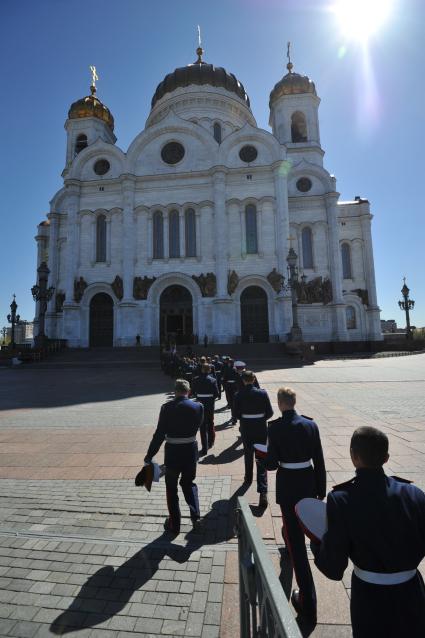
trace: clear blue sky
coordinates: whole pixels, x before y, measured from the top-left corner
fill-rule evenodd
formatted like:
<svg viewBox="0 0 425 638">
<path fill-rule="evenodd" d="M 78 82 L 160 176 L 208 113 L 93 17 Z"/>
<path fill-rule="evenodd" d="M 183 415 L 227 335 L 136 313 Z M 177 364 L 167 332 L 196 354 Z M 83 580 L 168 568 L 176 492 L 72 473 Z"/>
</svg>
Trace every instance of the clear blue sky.
<svg viewBox="0 0 425 638">
<path fill-rule="evenodd" d="M 351 199 L 358 194 L 371 200 L 378 298 L 383 318 L 393 318 L 405 325 L 397 304 L 404 274 L 416 304 L 411 323 L 425 326 L 424 211 L 423 203 L 425 130 L 424 121 L 425 84 L 423 80 L 425 4 L 422 0 L 395 0 L 393 14 L 368 43 L 367 55 L 359 42 L 345 39 L 329 7 L 334 0 L 218 0 L 203 3 L 192 0 L 102 0 L 2 0 L 0 8 L 1 76 L 0 124 L 1 128 L 0 175 L 1 179 L 0 328 L 5 322 L 12 294 L 16 292 L 21 318 L 33 319 L 34 309 L 30 289 L 35 282 L 36 249 L 34 239 L 36 227 L 49 209 L 49 201 L 62 184 L 60 175 L 64 165 L 66 137 L 63 127 L 71 103 L 89 92 L 89 64 L 96 64 L 99 73 L 98 94 L 115 116 L 117 143 L 124 151 L 143 128 L 155 88 L 167 72 L 195 60 L 196 24 L 201 24 L 206 61 L 230 70 L 245 84 L 258 125 L 268 129 L 268 93 L 285 72 L 286 41 L 292 40 L 295 70 L 310 75 L 322 100 L 320 111 L 321 144 L 325 150 L 325 167 L 336 176 L 341 199 Z"/>
</svg>

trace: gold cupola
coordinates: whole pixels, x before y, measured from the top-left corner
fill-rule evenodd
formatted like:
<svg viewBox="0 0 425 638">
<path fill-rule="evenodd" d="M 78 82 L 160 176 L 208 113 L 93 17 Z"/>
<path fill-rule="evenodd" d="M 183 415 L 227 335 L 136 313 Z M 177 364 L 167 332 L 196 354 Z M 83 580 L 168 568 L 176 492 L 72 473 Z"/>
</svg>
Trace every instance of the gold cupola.
<svg viewBox="0 0 425 638">
<path fill-rule="evenodd" d="M 95 82 L 97 78 L 95 67 L 90 67 L 92 72 L 92 82 L 90 88 L 91 94 L 80 99 L 73 103 L 70 108 L 68 114 L 68 119 L 76 119 L 88 117 L 94 117 L 100 119 L 108 125 L 113 132 L 114 128 L 114 119 L 110 111 L 99 99 L 96 95 L 96 86 Z"/>
</svg>

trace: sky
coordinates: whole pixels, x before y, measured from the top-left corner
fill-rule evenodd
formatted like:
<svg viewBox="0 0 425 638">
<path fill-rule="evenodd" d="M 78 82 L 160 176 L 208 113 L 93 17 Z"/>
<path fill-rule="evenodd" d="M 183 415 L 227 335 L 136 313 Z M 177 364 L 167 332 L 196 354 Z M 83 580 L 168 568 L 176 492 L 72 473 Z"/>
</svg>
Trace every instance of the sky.
<svg viewBox="0 0 425 638">
<path fill-rule="evenodd" d="M 384 319 L 394 319 L 404 327 L 404 314 L 397 308 L 404 275 L 416 304 L 411 316 L 412 325 L 425 326 L 425 233 L 423 196 L 425 131 L 424 120 L 425 84 L 423 80 L 425 7 L 423 0 L 386 0 L 392 9 L 379 28 L 366 40 L 371 15 L 365 12 L 353 36 L 331 10 L 336 0 L 217 0 L 206 2 L 187 0 L 101 0 L 1 0 L 0 5 L 0 142 L 0 327 L 4 324 L 14 292 L 22 319 L 33 320 L 34 308 L 30 290 L 36 279 L 36 226 L 44 219 L 54 193 L 61 188 L 66 146 L 64 125 L 71 103 L 89 93 L 89 65 L 96 65 L 99 74 L 98 95 L 114 114 L 117 143 L 124 151 L 144 127 L 155 88 L 167 73 L 196 59 L 197 27 L 200 23 L 206 61 L 234 73 L 246 88 L 257 124 L 269 131 L 269 92 L 286 72 L 286 44 L 291 40 L 294 71 L 307 74 L 314 81 L 321 100 L 319 115 L 325 167 L 335 176 L 342 201 L 359 195 L 370 200 L 378 299 Z M 371 7 L 384 0 L 357 0 L 357 6 Z"/>
</svg>

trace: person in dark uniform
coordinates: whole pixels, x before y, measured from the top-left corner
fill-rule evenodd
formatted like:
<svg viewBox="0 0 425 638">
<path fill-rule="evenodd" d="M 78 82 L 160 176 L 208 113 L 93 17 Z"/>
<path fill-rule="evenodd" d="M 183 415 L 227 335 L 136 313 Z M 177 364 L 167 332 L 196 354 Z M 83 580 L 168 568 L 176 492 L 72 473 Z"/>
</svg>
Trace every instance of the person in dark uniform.
<svg viewBox="0 0 425 638">
<path fill-rule="evenodd" d="M 221 397 L 222 387 L 222 376 L 223 364 L 218 355 L 215 355 L 213 360 L 213 364 L 215 372 L 219 394 L 218 400 L 219 399 L 220 401 Z"/>
<path fill-rule="evenodd" d="M 238 374 L 237 370 L 234 367 L 234 360 L 229 358 L 226 362 L 226 364 L 223 370 L 223 383 L 227 401 L 227 406 L 233 411 L 233 404 L 234 396 L 237 390 Z M 232 413 L 231 420 L 233 425 L 237 423 Z"/>
<path fill-rule="evenodd" d="M 203 421 L 204 413 L 203 405 L 187 398 L 191 387 L 185 379 L 176 379 L 175 384 L 175 399 L 162 405 L 157 426 L 145 458 L 145 463 L 150 463 L 165 439 L 164 462 L 166 469 L 165 478 L 168 510 L 169 515 L 164 524 L 164 529 L 176 534 L 180 531 L 181 512 L 179 507 L 178 488 L 179 477 L 184 497 L 189 507 L 192 523 L 195 528 L 200 517 L 198 489 L 194 481 L 196 474 L 198 455 L 197 433 Z"/>
<path fill-rule="evenodd" d="M 279 389 L 277 396 L 279 408 L 283 416 L 269 423 L 268 432 L 268 446 L 266 466 L 269 471 L 277 469 L 276 484 L 276 501 L 281 507 L 283 524 L 282 531 L 291 560 L 299 589 L 293 592 L 291 599 L 295 609 L 300 614 L 315 622 L 317 615 L 317 608 L 315 587 L 307 555 L 304 534 L 295 513 L 295 506 L 299 500 L 308 497 L 322 499 L 326 496 L 326 471 L 318 426 L 311 418 L 298 414 L 295 409 L 296 393 L 290 388 L 283 387 Z"/>
<path fill-rule="evenodd" d="M 255 376 L 252 371 L 244 370 L 242 376 L 244 387 L 234 397 L 234 416 L 240 420 L 240 428 L 244 451 L 245 472 L 244 483 L 251 484 L 253 479 L 254 443 L 267 444 L 267 420 L 272 417 L 273 411 L 267 391 L 255 387 Z M 259 495 L 259 507 L 264 508 L 268 506 L 267 495 L 267 472 L 264 459 L 257 458 L 257 491 Z"/>
<path fill-rule="evenodd" d="M 199 376 L 195 377 L 192 382 L 192 391 L 196 398 L 204 406 L 204 419 L 200 429 L 201 442 L 202 446 L 199 456 L 203 456 L 207 454 L 209 449 L 213 447 L 215 439 L 214 418 L 214 404 L 215 400 L 219 395 L 216 380 L 210 373 L 210 364 L 204 363 L 201 368 L 201 372 Z"/>
<path fill-rule="evenodd" d="M 354 432 L 351 440 L 350 455 L 357 474 L 353 479 L 334 487 L 327 497 L 328 529 L 321 542 L 312 544 L 316 565 L 329 579 L 341 580 L 350 558 L 354 565 L 351 583 L 351 618 L 354 638 L 423 638 L 425 634 L 425 585 L 417 567 L 425 555 L 425 493 L 405 479 L 387 476 L 382 467 L 388 460 L 388 438 L 384 433 L 372 427 L 361 427 Z"/>
</svg>

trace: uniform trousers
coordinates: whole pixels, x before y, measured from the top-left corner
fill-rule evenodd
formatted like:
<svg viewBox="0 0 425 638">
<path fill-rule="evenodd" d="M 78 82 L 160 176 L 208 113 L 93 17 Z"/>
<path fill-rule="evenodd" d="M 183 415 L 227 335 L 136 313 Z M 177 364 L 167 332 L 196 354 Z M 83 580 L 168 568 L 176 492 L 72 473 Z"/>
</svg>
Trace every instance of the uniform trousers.
<svg viewBox="0 0 425 638">
<path fill-rule="evenodd" d="M 197 443 L 177 445 L 166 444 L 166 470 L 165 477 L 167 504 L 171 530 L 176 532 L 180 531 L 181 514 L 179 505 L 178 486 L 179 482 L 186 502 L 189 507 L 192 521 L 200 519 L 200 514 L 198 490 L 197 486 L 194 482 L 196 475 L 198 452 Z"/>
<path fill-rule="evenodd" d="M 214 413 L 214 400 L 209 400 L 207 401 L 200 401 L 204 407 L 204 418 L 203 422 L 200 427 L 200 434 L 202 449 L 204 451 L 206 451 L 212 447 L 213 447 L 215 440 Z"/>
<path fill-rule="evenodd" d="M 262 437 L 254 436 L 248 432 L 250 426 L 246 427 L 242 424 L 240 429 L 241 433 L 244 453 L 245 475 L 245 480 L 251 482 L 253 478 L 253 471 L 255 454 L 254 445 L 256 443 L 266 443 L 267 435 Z M 267 475 L 267 471 L 265 463 L 265 459 L 256 458 L 256 469 L 257 491 L 259 493 L 267 493 L 268 489 Z"/>
<path fill-rule="evenodd" d="M 350 604 L 353 638 L 397 638 L 404 636 L 411 638 L 423 638 L 425 634 L 425 586 L 421 575 L 418 571 L 415 577 L 405 583 L 397 585 L 378 585 L 367 583 L 360 579 L 353 573 L 352 578 L 351 600 Z"/>
<path fill-rule="evenodd" d="M 227 402 L 228 406 L 233 410 L 233 401 L 236 389 L 236 384 L 235 382 L 231 383 L 224 381 L 223 383 Z"/>
</svg>

